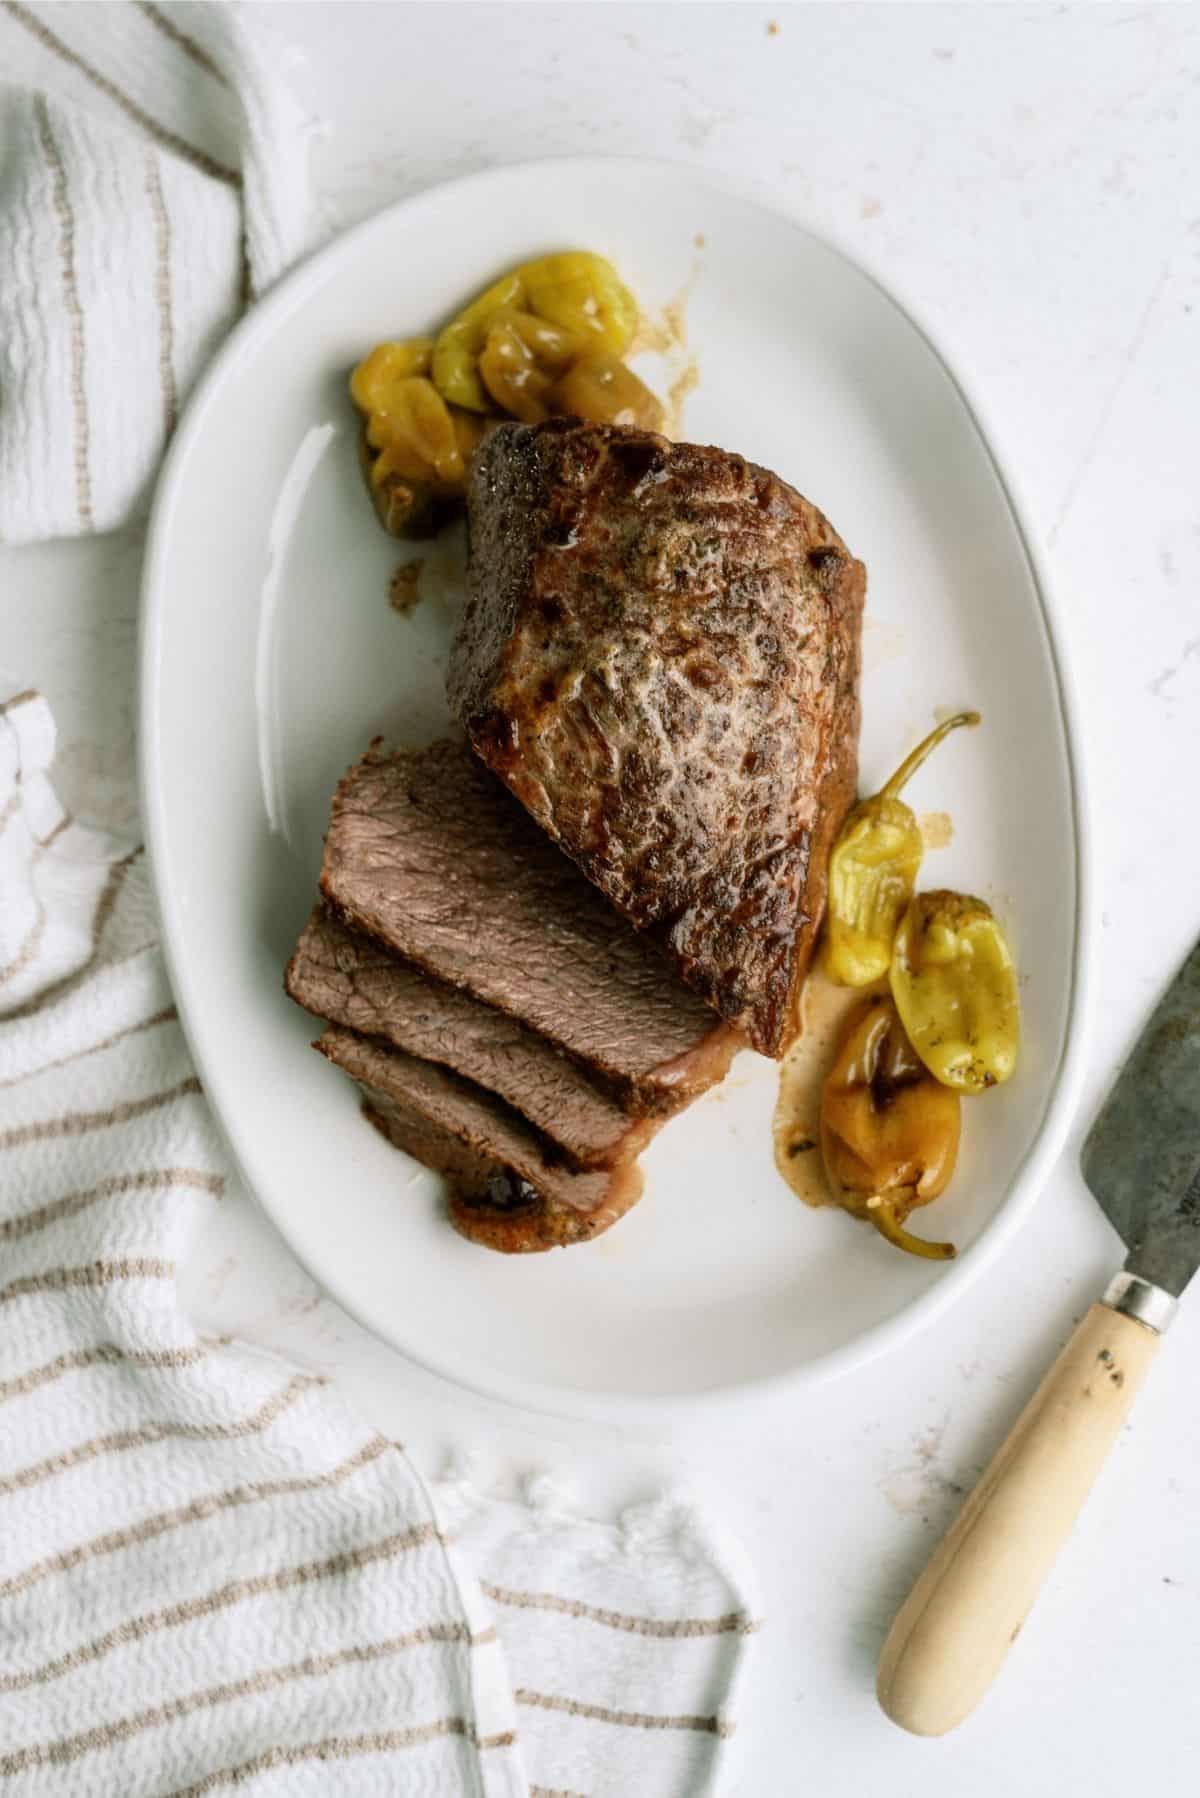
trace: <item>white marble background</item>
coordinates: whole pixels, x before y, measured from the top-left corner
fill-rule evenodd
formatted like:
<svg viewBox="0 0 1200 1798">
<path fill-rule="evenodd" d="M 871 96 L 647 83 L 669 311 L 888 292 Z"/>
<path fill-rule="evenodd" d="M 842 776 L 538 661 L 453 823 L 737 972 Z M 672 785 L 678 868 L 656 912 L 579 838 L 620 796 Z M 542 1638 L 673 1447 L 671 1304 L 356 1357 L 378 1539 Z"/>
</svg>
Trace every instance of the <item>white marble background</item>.
<svg viewBox="0 0 1200 1798">
<path fill-rule="evenodd" d="M 224 1207 L 192 1284 L 203 1324 L 240 1331 L 338 1374 L 359 1405 L 433 1471 L 451 1445 L 474 1444 L 499 1485 L 548 1465 L 574 1472 L 590 1504 L 608 1505 L 682 1477 L 720 1504 L 755 1556 L 772 1613 L 749 1695 L 736 1791 L 750 1798 L 817 1790 L 829 1798 L 886 1790 L 894 1798 L 1059 1798 L 1126 1793 L 1137 1781 L 1168 1795 L 1195 1789 L 1200 1748 L 1200 1403 L 1200 1298 L 1184 1310 L 1095 1496 L 988 1704 L 952 1739 L 922 1744 L 896 1733 L 873 1706 L 872 1667 L 893 1609 L 1047 1360 L 1116 1265 L 1116 1246 L 1076 1173 L 1078 1140 L 1151 1001 L 1200 928 L 1200 7 L 1193 5 L 316 5 L 277 4 L 279 30 L 306 52 L 294 79 L 331 125 L 314 156 L 322 229 L 329 234 L 395 197 L 484 164 L 572 151 L 649 153 L 739 175 L 774 203 L 833 231 L 912 298 L 972 384 L 1052 556 L 1066 645 L 1082 695 L 1100 923 L 1089 1081 L 1077 1133 L 1027 1227 L 966 1301 L 894 1359 L 827 1387 L 688 1422 L 670 1438 L 527 1416 L 468 1396 L 406 1365 L 325 1301 L 258 1214 Z M 45 687 L 60 718 L 62 793 L 77 814 L 124 825 L 134 816 L 134 662 L 140 529 L 96 542 L 0 553 L 0 669 Z"/>
</svg>

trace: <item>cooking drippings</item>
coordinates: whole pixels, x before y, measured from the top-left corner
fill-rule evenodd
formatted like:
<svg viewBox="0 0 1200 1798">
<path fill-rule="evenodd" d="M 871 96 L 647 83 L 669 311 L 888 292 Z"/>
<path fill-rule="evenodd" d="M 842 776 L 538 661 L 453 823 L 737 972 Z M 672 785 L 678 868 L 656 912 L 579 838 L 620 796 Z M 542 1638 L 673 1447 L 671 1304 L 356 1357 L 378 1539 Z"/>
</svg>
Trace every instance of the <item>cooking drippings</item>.
<svg viewBox="0 0 1200 1798">
<path fill-rule="evenodd" d="M 946 811 L 932 811 L 921 814 L 918 821 L 925 849 L 942 849 L 948 847 L 953 839 L 953 823 L 950 813 Z"/>
<path fill-rule="evenodd" d="M 669 344 L 686 350 L 688 343 L 687 309 L 690 296 L 691 280 L 663 307 L 663 319 L 668 335 Z"/>
<path fill-rule="evenodd" d="M 885 990 L 885 982 L 867 989 L 838 986 L 816 969 L 807 976 L 801 1002 L 801 1032 L 781 1063 L 778 1093 L 773 1121 L 774 1154 L 777 1168 L 792 1190 L 806 1203 L 817 1208 L 832 1202 L 824 1172 L 820 1147 L 821 1086 L 833 1062 L 849 1014 L 862 1004 L 869 992 Z"/>
<path fill-rule="evenodd" d="M 682 429 L 682 414 L 687 397 L 696 389 L 700 381 L 699 369 L 695 357 L 691 356 L 678 375 L 668 386 L 668 410 L 666 434 L 677 439 Z"/>
<path fill-rule="evenodd" d="M 391 608 L 403 616 L 412 612 L 421 599 L 420 578 L 424 563 L 422 558 L 417 558 L 400 565 L 392 575 L 389 585 L 388 595 Z"/>
<path fill-rule="evenodd" d="M 683 408 L 688 396 L 699 384 L 699 369 L 695 355 L 689 352 L 687 310 L 692 282 L 696 278 L 694 270 L 692 277 L 656 314 L 642 311 L 627 356 L 650 353 L 664 357 L 667 367 L 664 435 L 677 440 L 681 437 Z"/>
<path fill-rule="evenodd" d="M 631 357 L 641 354 L 664 354 L 675 346 L 668 323 L 664 316 L 642 310 L 639 315 L 633 338 L 626 353 Z"/>
</svg>

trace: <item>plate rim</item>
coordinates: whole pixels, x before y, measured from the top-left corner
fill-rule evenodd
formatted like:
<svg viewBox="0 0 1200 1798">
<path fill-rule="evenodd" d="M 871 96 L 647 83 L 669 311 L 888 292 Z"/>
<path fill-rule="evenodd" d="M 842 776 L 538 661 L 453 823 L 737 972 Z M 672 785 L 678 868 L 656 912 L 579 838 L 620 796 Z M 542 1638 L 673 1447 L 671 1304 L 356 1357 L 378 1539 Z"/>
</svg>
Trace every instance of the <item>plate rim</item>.
<svg viewBox="0 0 1200 1798">
<path fill-rule="evenodd" d="M 250 1195 L 307 1273 L 369 1334 L 429 1373 L 528 1411 L 561 1417 L 661 1422 L 665 1415 L 742 1403 L 749 1397 L 815 1386 L 859 1369 L 923 1331 L 966 1294 L 1019 1231 L 1062 1151 L 1081 1096 L 1092 991 L 1094 929 L 1091 808 L 1082 756 L 1078 691 L 1059 627 L 1059 607 L 1044 550 L 1013 467 L 1003 455 L 979 399 L 908 295 L 833 231 L 764 198 L 760 184 L 672 159 L 623 155 L 564 155 L 504 162 L 426 186 L 372 213 L 306 256 L 234 325 L 191 391 L 155 484 L 139 588 L 138 675 L 138 789 L 147 858 L 162 926 L 162 950 L 185 1038 L 217 1129 Z M 238 1133 L 212 1095 L 209 1058 L 200 1046 L 180 908 L 165 878 L 167 807 L 156 749 L 161 729 L 161 689 L 156 676 L 164 640 L 168 585 L 162 575 L 191 448 L 202 432 L 213 404 L 244 358 L 361 242 L 428 197 L 492 185 L 547 169 L 576 169 L 582 176 L 620 169 L 649 171 L 719 193 L 812 240 L 863 275 L 916 332 L 946 376 L 978 435 L 1028 563 L 1054 680 L 1065 743 L 1076 881 L 1073 938 L 1064 1040 L 1034 1135 L 997 1210 L 965 1253 L 932 1286 L 859 1336 L 798 1365 L 688 1393 L 584 1391 L 525 1380 L 428 1352 L 365 1316 L 354 1293 L 311 1262 L 291 1238 L 285 1208 L 270 1204 L 248 1176 Z"/>
</svg>

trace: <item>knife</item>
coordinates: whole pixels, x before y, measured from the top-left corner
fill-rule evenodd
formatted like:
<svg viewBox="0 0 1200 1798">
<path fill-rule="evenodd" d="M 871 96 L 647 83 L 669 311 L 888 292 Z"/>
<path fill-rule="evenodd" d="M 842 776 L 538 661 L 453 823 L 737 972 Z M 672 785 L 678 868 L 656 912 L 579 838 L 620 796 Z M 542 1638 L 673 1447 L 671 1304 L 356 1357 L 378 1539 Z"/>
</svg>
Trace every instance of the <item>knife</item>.
<svg viewBox="0 0 1200 1798">
<path fill-rule="evenodd" d="M 1198 943 L 1149 1021 L 1087 1138 L 1082 1155 L 1083 1177 L 1129 1251 L 1123 1269 L 1089 1310 L 988 1467 L 898 1614 L 883 1647 L 876 1688 L 883 1710 L 898 1725 L 918 1735 L 940 1735 L 955 1727 L 984 1696 L 1008 1653 L 1122 1426 L 1188 1281 L 1200 1265 L 1200 950 Z"/>
</svg>

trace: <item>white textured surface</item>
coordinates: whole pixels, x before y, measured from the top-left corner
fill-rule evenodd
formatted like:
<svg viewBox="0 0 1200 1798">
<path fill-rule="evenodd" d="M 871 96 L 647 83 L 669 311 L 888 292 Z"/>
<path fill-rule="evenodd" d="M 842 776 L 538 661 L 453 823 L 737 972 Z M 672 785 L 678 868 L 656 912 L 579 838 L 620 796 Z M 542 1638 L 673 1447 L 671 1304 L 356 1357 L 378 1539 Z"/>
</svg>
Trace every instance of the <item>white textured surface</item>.
<svg viewBox="0 0 1200 1798">
<path fill-rule="evenodd" d="M 330 230 L 430 181 L 490 162 L 580 150 L 661 154 L 729 172 L 841 238 L 910 295 L 968 376 L 1048 543 L 1078 684 L 1093 802 L 1101 960 L 1084 1126 L 1159 987 L 1200 929 L 1200 842 L 1195 831 L 1194 771 L 1200 763 L 1200 531 L 1196 379 L 1200 364 L 1200 15 L 1192 7 L 432 8 L 279 6 L 276 18 L 308 52 L 298 83 L 334 128 L 316 154 L 316 184 Z M 195 1293 L 201 1325 L 237 1328 L 346 1378 L 366 1412 L 434 1469 L 448 1443 L 474 1441 L 501 1478 L 547 1463 L 577 1468 L 599 1499 L 637 1497 L 680 1463 L 716 1492 L 755 1557 L 773 1615 L 747 1699 L 739 1791 L 749 1798 L 819 1786 L 832 1798 L 885 1786 L 899 1795 L 1119 1793 L 1138 1776 L 1175 1791 L 1200 1746 L 1193 1666 L 1200 1627 L 1200 1429 L 1194 1395 L 1200 1311 L 1186 1306 L 1110 1467 L 985 1710 L 942 1745 L 908 1742 L 880 1718 L 871 1697 L 872 1666 L 893 1608 L 1042 1366 L 1113 1267 L 1114 1241 L 1083 1190 L 1071 1149 L 1027 1227 L 968 1303 L 889 1365 L 804 1396 L 690 1422 L 672 1441 L 521 1416 L 442 1387 L 375 1345 L 318 1295 L 254 1215 L 225 1215 L 211 1234 Z M 71 805 L 127 827 L 138 538 L 118 539 L 0 555 L 0 666 L 44 683 L 58 715 Z"/>
</svg>

